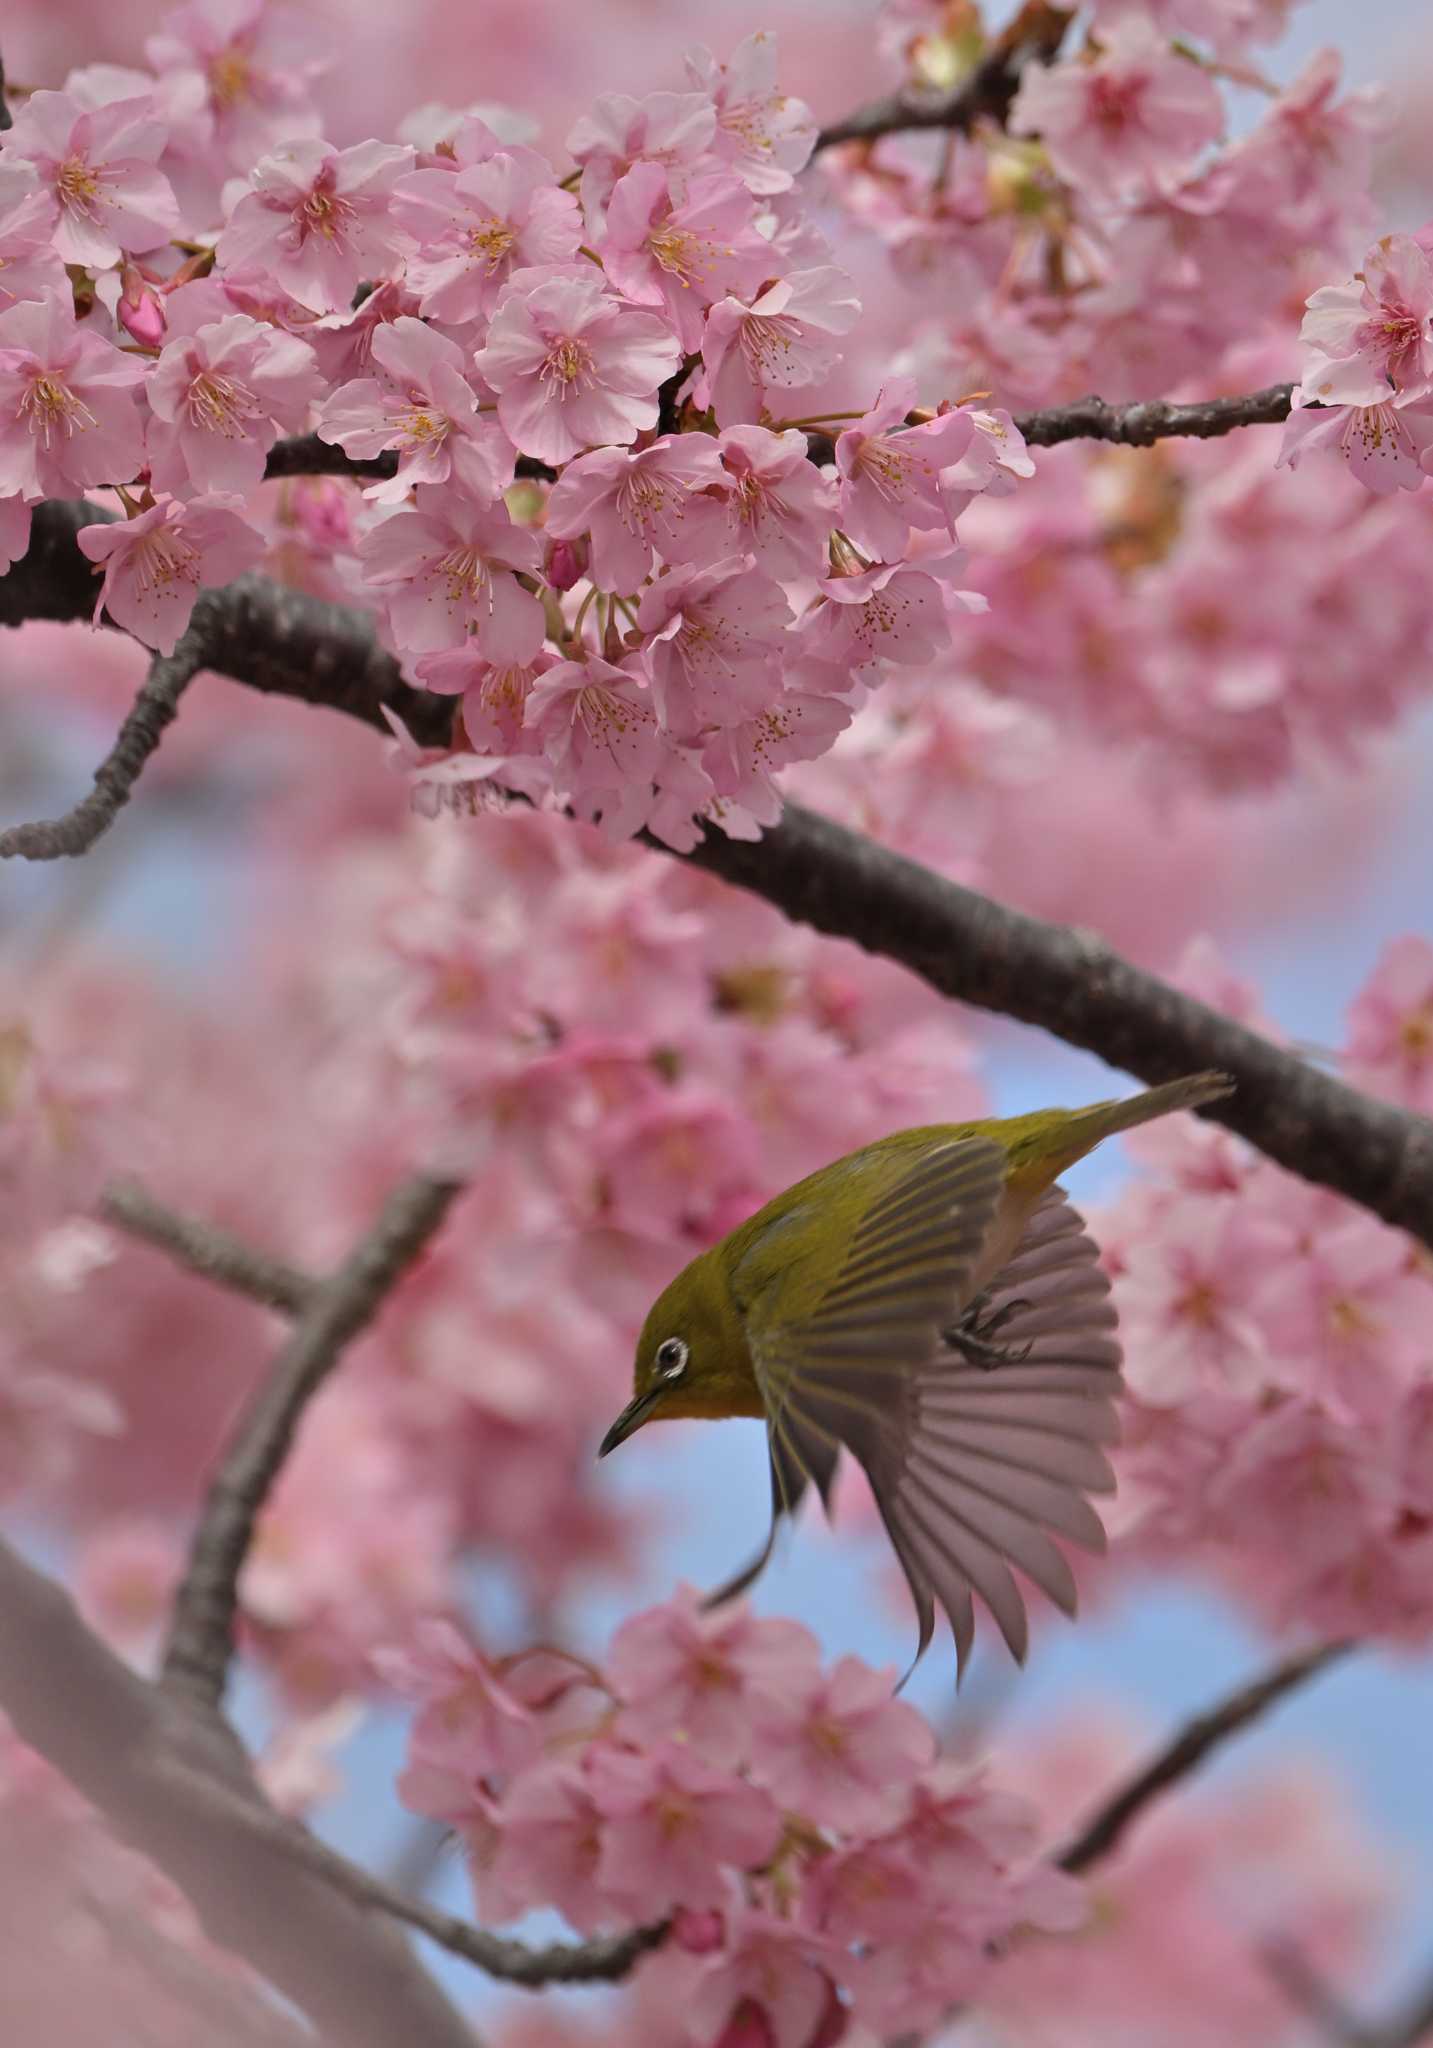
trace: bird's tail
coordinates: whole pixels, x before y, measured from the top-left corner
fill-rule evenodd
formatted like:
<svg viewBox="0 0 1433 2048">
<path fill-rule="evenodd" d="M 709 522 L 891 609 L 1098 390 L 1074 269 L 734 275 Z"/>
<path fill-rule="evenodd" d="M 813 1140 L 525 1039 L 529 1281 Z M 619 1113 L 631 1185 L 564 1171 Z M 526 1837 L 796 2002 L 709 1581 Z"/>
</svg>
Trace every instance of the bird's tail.
<svg viewBox="0 0 1433 2048">
<path fill-rule="evenodd" d="M 1235 1084 L 1230 1076 L 1212 1069 L 1152 1088 L 1131 1098 L 1096 1104 L 1072 1116 L 1069 1135 L 1081 1154 L 1110 1136 L 1173 1112 L 1192 1109 L 1234 1093 Z"/>
</svg>

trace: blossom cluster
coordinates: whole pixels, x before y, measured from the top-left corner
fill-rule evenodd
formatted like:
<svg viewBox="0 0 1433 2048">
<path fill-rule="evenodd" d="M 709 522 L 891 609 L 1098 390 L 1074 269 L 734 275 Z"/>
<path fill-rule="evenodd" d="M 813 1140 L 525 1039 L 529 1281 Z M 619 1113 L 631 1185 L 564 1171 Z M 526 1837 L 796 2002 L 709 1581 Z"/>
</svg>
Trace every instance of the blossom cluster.
<svg viewBox="0 0 1433 2048">
<path fill-rule="evenodd" d="M 705 1614 L 689 1588 L 620 1627 L 601 1670 L 545 1651 L 487 1664 L 448 1623 L 431 1624 L 409 1652 L 382 1660 L 384 1675 L 418 1706 L 400 1792 L 408 1806 L 458 1829 L 466 1848 L 479 1917 L 502 1924 L 539 1905 L 556 1906 L 576 1929 L 595 1931 L 672 1917 L 672 1936 L 646 1972 L 683 2040 L 806 2048 L 845 2037 L 848 2024 L 880 2036 L 930 2024 L 981 1987 L 1016 1927 L 1065 1933 L 1084 1918 L 1079 1886 L 1037 1858 L 1038 1822 L 1033 1806 L 991 1786 L 981 1768 L 938 1759 L 930 1726 L 890 1691 L 894 1677 L 846 1656 L 824 1670 L 815 1637 L 795 1622 L 754 1618 L 743 1607 Z"/>
<path fill-rule="evenodd" d="M 1214 552 L 1182 548 L 1175 576 L 1142 575 L 1144 631 L 1110 649 L 1108 619 L 1122 580 L 1170 552 L 1179 503 L 1212 496 L 1237 454 L 1170 458 L 1175 476 L 1129 489 L 1097 456 L 1054 462 L 1032 513 L 1012 487 L 1034 469 L 1006 405 L 1057 401 L 1098 384 L 1130 398 L 1281 366 L 1293 343 L 1289 307 L 1365 227 L 1373 106 L 1322 56 L 1232 143 L 1216 79 L 1279 27 L 1267 7 L 1104 7 L 1087 46 L 1026 73 L 1008 127 L 951 137 L 935 168 L 919 138 L 826 153 L 822 183 L 807 172 L 816 130 L 805 104 L 777 89 L 773 39 L 750 36 L 727 64 L 693 51 L 682 90 L 602 97 L 568 133 L 565 177 L 500 113 L 415 117 L 403 142 L 328 143 L 312 92 L 320 59 L 280 9 L 193 0 L 148 41 L 149 71 L 92 66 L 22 100 L 0 148 L 0 561 L 24 552 L 35 502 L 112 486 L 125 516 L 81 528 L 102 610 L 152 648 L 173 650 L 199 590 L 268 563 L 369 610 L 414 682 L 458 699 L 455 755 L 414 765 L 434 802 L 472 802 L 495 786 L 564 805 L 618 838 L 644 830 L 685 849 L 709 822 L 748 837 L 778 817 L 781 771 L 888 734 L 954 665 L 1015 703 L 1072 702 L 1060 660 L 1102 727 L 1216 788 L 1288 776 L 1309 749 L 1342 752 L 1400 708 L 1432 624 L 1404 577 L 1396 646 L 1368 649 L 1369 595 L 1319 596 L 1308 642 L 1329 660 L 1300 661 L 1305 592 L 1257 618 L 1228 605 Z M 1390 237 L 1353 285 L 1316 291 L 1304 332 L 1313 351 L 1284 456 L 1336 439 L 1384 489 L 1419 479 L 1429 260 L 1417 238 Z M 309 432 L 360 466 L 382 457 L 393 474 L 270 498 L 259 489 L 275 442 Z M 830 196 L 882 238 L 896 285 L 865 312 L 812 203 Z M 887 40 L 920 75 L 970 56 L 940 7 L 893 9 Z M 1326 492 L 1294 490 L 1273 537 L 1332 518 Z M 1285 551 L 1309 584 L 1318 558 L 1303 544 Z"/>
<path fill-rule="evenodd" d="M 779 815 L 773 774 L 824 751 L 886 671 L 948 655 L 959 596 L 955 517 L 975 494 L 1031 471 L 1007 413 L 955 406 L 913 417 L 914 382 L 888 382 L 837 438 L 833 463 L 817 467 L 801 422 L 776 417 L 831 373 L 860 303 L 793 188 L 816 135 L 807 108 L 777 90 L 772 39 L 753 35 L 727 65 L 693 51 L 684 91 L 602 98 L 569 135 L 570 177 L 473 114 L 421 146 L 370 141 L 339 150 L 323 139 L 265 13 L 199 1 L 150 42 L 151 75 L 92 68 L 25 100 L 0 148 L 0 546 L 9 560 L 24 550 L 34 502 L 111 485 L 127 517 L 80 528 L 79 545 L 104 570 L 96 605 L 154 649 L 173 651 L 201 585 L 226 583 L 262 559 L 266 537 L 247 506 L 277 438 L 309 429 L 354 460 L 395 459 L 350 524 L 339 574 L 422 684 L 460 697 L 464 746 L 512 768 L 508 786 L 553 797 L 618 838 L 647 827 L 676 846 L 694 845 L 702 817 L 749 836 Z M 241 75 L 248 122 L 229 123 L 216 80 Z M 518 464 L 551 489 L 514 490 Z"/>
<path fill-rule="evenodd" d="M 1330 1193 L 1295 1179 L 1217 1128 L 1182 1119 L 1134 1138 L 1130 1148 L 1159 1171 L 1158 1183 L 1136 1186 L 1101 1222 L 1101 1241 L 1115 1277 L 1130 1391 L 1115 1524 L 1127 1554 L 1147 1560 L 1194 1557 L 1271 1626 L 1424 1644 L 1433 1638 L 1433 1261 L 1414 1241 Z M 1344 1063 L 1352 1081 L 1426 1114 L 1433 1105 L 1433 945 L 1411 937 L 1391 944 L 1352 1007 Z M 1259 1028 L 1250 991 L 1222 974 L 1205 951 L 1193 965 L 1197 990 Z"/>
<path fill-rule="evenodd" d="M 136 1174 L 163 1201 L 318 1271 L 340 1258 L 402 1176 L 438 1155 L 469 1181 L 447 1229 L 307 1417 L 257 1530 L 240 1589 L 249 1643 L 291 1702 L 311 1710 L 365 1685 L 369 1654 L 448 1600 L 458 1561 L 476 1555 L 510 1570 L 525 1614 L 562 1617 L 587 1574 L 630 1564 L 637 1524 L 598 1483 L 593 1451 L 628 1382 L 633 1342 L 651 1298 L 684 1261 L 785 1184 L 889 1128 L 985 1109 L 962 1029 L 891 967 L 803 932 L 701 877 L 542 812 L 414 821 L 404 834 L 336 833 L 290 916 L 268 926 L 262 967 L 209 1004 L 178 1004 L 121 966 L 80 960 L 36 990 L 6 992 L 8 1115 L 0 1124 L 0 1182 L 10 1219 L 0 1276 L 13 1309 L 0 1350 L 0 1481 L 9 1500 L 43 1505 L 81 1538 L 79 1569 L 92 1612 L 128 1642 L 142 1641 L 172 1585 L 188 1516 L 239 1393 L 261 1374 L 276 1335 L 264 1313 L 131 1241 L 93 1213 L 103 1184 Z M 402 793 L 364 738 L 359 758 L 390 803 Z M 155 1375 L 155 1347 L 185 1370 Z"/>
</svg>

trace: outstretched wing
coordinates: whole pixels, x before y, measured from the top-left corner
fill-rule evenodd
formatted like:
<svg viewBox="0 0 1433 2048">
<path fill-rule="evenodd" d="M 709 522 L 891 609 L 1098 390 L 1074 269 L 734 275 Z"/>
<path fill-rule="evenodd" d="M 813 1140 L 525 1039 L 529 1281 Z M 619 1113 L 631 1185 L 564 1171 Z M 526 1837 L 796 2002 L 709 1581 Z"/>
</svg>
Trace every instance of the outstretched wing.
<svg viewBox="0 0 1433 2048">
<path fill-rule="evenodd" d="M 989 1139 L 970 1137 L 929 1145 L 911 1160 L 876 1151 L 851 1167 L 874 1181 L 870 1199 L 858 1212 L 836 1280 L 812 1302 L 803 1262 L 788 1242 L 771 1272 L 759 1241 L 733 1275 L 767 1418 L 772 1480 L 772 1520 L 766 1543 L 757 1558 L 707 1599 L 713 1606 L 747 1589 L 769 1560 L 781 1516 L 793 1513 L 810 1481 L 826 1503 L 841 1445 L 860 1458 L 903 1401 L 903 1384 L 942 1355 L 942 1331 L 957 1318 L 972 1290 L 979 1256 L 995 1214 L 1005 1175 L 1005 1153 Z M 791 1218 L 776 1227 L 790 1237 Z"/>
<path fill-rule="evenodd" d="M 769 1411 L 773 1472 L 773 1520 L 793 1506 L 809 1474 L 826 1492 L 840 1445 L 862 1463 L 918 1611 L 917 1661 L 932 1639 L 937 1602 L 950 1621 L 962 1673 L 973 1645 L 975 1595 L 990 1609 L 1013 1656 L 1023 1661 L 1029 1639 L 1025 1600 L 1012 1566 L 1068 1613 L 1076 1606 L 1075 1580 L 1055 1536 L 1099 1552 L 1105 1534 L 1087 1496 L 1113 1491 L 1114 1478 L 1103 1448 L 1117 1440 L 1120 1354 L 1109 1284 L 1081 1218 L 1057 1188 L 1036 1209 L 1012 1258 L 979 1299 L 980 1324 L 993 1331 L 1001 1362 L 961 1352 L 960 1317 L 969 1307 L 970 1279 L 1003 1182 L 1003 1160 L 983 1168 L 964 1140 L 929 1156 L 864 1215 L 837 1285 L 805 1321 L 757 1323 L 751 1349 Z M 772 1538 L 752 1569 L 727 1592 L 748 1585 L 771 1553 Z"/>
<path fill-rule="evenodd" d="M 950 1620 L 962 1672 L 973 1641 L 973 1593 L 985 1603 L 1017 1661 L 1023 1661 L 1029 1636 L 1025 1604 L 1012 1564 L 1068 1614 L 1076 1609 L 1075 1581 L 1055 1535 L 1097 1552 L 1104 1548 L 1104 1530 L 1086 1496 L 1113 1491 L 1114 1477 L 1102 1447 L 1117 1441 L 1121 1358 L 1109 1285 L 1082 1220 L 1059 1189 L 1052 1190 L 1033 1214 L 1018 1249 L 981 1301 L 982 1321 L 997 1326 L 1001 1363 L 972 1362 L 953 1343 L 905 1383 L 903 1403 L 858 1454 L 865 1464 L 883 1520 L 916 1602 L 920 1629 L 917 1659 L 930 1642 L 936 1600 Z"/>
</svg>

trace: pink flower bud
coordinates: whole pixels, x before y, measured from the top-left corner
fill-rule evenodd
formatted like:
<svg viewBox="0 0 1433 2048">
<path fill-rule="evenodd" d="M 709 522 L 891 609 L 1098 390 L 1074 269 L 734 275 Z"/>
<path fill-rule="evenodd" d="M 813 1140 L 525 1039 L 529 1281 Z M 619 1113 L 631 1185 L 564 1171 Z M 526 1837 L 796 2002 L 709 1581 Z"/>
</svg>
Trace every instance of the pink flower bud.
<svg viewBox="0 0 1433 2048">
<path fill-rule="evenodd" d="M 544 574 L 549 586 L 560 592 L 566 592 L 587 574 L 590 554 L 589 544 L 585 536 L 553 540 L 549 542 L 544 566 Z"/>
<path fill-rule="evenodd" d="M 149 348 L 158 348 L 163 345 L 167 329 L 166 317 L 162 301 L 133 264 L 126 264 L 121 273 L 123 290 L 117 306 L 117 317 L 120 325 L 139 343 Z"/>
<path fill-rule="evenodd" d="M 724 1938 L 724 1920 L 722 1914 L 716 1910 L 700 1911 L 680 1908 L 672 1919 L 672 1937 L 680 1948 L 691 1954 L 707 1954 L 719 1949 Z"/>
</svg>

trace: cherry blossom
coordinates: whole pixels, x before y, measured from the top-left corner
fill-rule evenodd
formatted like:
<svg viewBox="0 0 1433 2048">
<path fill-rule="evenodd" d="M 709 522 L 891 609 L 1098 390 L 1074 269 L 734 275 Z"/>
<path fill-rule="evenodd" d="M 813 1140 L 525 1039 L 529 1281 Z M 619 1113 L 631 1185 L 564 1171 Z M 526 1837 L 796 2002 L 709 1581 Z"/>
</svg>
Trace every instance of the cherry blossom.
<svg viewBox="0 0 1433 2048">
<path fill-rule="evenodd" d="M 146 41 L 146 54 L 157 72 L 187 79 L 196 73 L 203 82 L 206 109 L 217 142 L 229 167 L 246 174 L 258 157 L 284 142 L 318 133 L 318 118 L 308 98 L 308 82 L 325 67 L 320 40 L 298 10 L 272 6 L 261 0 L 190 0 L 167 15 L 159 32 Z"/>
<path fill-rule="evenodd" d="M 657 761 L 657 722 L 641 678 L 628 663 L 618 667 L 592 655 L 584 662 L 562 661 L 542 674 L 527 694 L 524 719 L 580 815 L 592 821 L 600 819 L 610 837 L 627 837 L 642 821 L 646 790 Z"/>
<path fill-rule="evenodd" d="M 753 1705 L 753 1724 L 759 1742 L 761 1775 L 784 1804 L 823 1817 L 836 1826 L 861 1828 L 897 1817 L 905 1790 L 932 1756 L 931 1731 L 914 1709 L 891 1696 L 890 1674 L 875 1672 L 849 1657 L 839 1661 L 828 1676 L 809 1680 L 798 1691 L 780 1696 L 762 1695 Z"/>
<path fill-rule="evenodd" d="M 19 300 L 38 299 L 63 292 L 67 284 L 64 263 L 52 240 L 58 204 L 29 166 L 11 162 L 0 158 L 0 312 Z"/>
<path fill-rule="evenodd" d="M 374 525 L 358 545 L 367 581 L 388 593 L 387 604 L 394 631 L 404 646 L 420 654 L 461 646 L 470 633 L 481 656 L 500 665 L 531 662 L 543 642 L 544 620 L 539 600 L 518 584 L 514 571 L 534 572 L 540 564 L 536 535 L 513 524 L 506 511 L 418 485 L 412 510 L 405 506 Z"/>
<path fill-rule="evenodd" d="M 688 507 L 681 529 L 667 553 L 672 560 L 692 564 L 730 554 L 750 554 L 766 572 L 778 578 L 818 574 L 827 567 L 827 545 L 836 516 L 835 490 L 810 461 L 805 435 L 794 429 L 778 435 L 759 425 L 729 426 L 715 437 L 721 466 L 714 481 Z"/>
<path fill-rule="evenodd" d="M 560 538 L 588 537 L 593 577 L 603 589 L 634 592 L 654 568 L 658 556 L 674 562 L 690 558 L 683 533 L 690 516 L 705 509 L 700 493 L 725 482 L 719 450 L 708 435 L 687 434 L 657 438 L 640 449 L 597 448 L 568 462 L 548 497 L 545 518 L 546 531 Z"/>
<path fill-rule="evenodd" d="M 412 151 L 372 140 L 340 151 L 321 141 L 297 139 L 262 159 L 250 176 L 250 187 L 234 207 L 217 245 L 220 260 L 227 268 L 255 264 L 272 271 L 279 284 L 303 305 L 323 314 L 346 310 L 360 281 L 384 270 L 403 247 L 403 236 L 390 211 L 396 182 L 412 167 Z"/>
<path fill-rule="evenodd" d="M 498 395 L 498 415 L 504 429 L 520 451 L 549 462 L 564 462 L 586 447 L 605 442 L 628 444 L 657 421 L 656 387 L 678 366 L 680 346 L 661 318 L 627 307 L 607 293 L 596 273 L 577 265 L 514 273 L 491 321 L 486 342 L 475 358 L 478 371 Z"/>
<path fill-rule="evenodd" d="M 302 340 L 236 312 L 216 321 L 190 326 L 181 316 L 144 387 L 151 417 L 146 429 L 147 458 L 155 488 L 182 494 L 252 489 L 263 477 L 265 457 L 281 431 L 299 432 L 322 386 L 313 353 Z"/>
<path fill-rule="evenodd" d="M 753 1868 L 767 1862 L 782 1832 L 781 1814 L 767 1792 L 695 1756 L 681 1744 L 668 1742 L 639 1757 L 631 1752 L 598 1750 L 589 1775 L 594 1797 L 604 1819 L 598 1881 L 609 1898 L 626 1901 L 632 1914 L 661 1913 L 678 1904 L 688 1909 L 725 1905 L 728 1896 L 722 1867 Z"/>
<path fill-rule="evenodd" d="M 1433 1114 L 1433 948 L 1426 939 L 1410 935 L 1390 942 L 1350 1011 L 1346 1060 L 1350 1076 L 1360 1086 L 1386 1096 L 1424 1114 Z"/>
<path fill-rule="evenodd" d="M 680 1735 L 715 1764 L 733 1765 L 748 1754 L 750 1705 L 759 1694 L 772 1691 L 779 1697 L 814 1677 L 820 1660 L 816 1638 L 797 1622 L 754 1617 L 743 1607 L 703 1610 L 691 1588 L 682 1588 L 667 1604 L 633 1616 L 615 1634 L 607 1662 L 623 1706 L 619 1727 L 631 1740 L 647 1743 L 663 1733 Z"/>
<path fill-rule="evenodd" d="M 852 327 L 860 308 L 843 273 L 829 265 L 796 271 L 771 284 L 749 303 L 730 295 L 713 304 L 703 331 L 701 389 L 722 427 L 744 420 L 758 421 L 773 395 L 814 382 L 838 360 L 837 338 Z"/>
<path fill-rule="evenodd" d="M 575 123 L 566 140 L 567 151 L 582 169 L 581 197 L 589 222 L 597 223 L 618 180 L 640 161 L 673 170 L 697 163 L 708 151 L 716 130 L 716 109 L 709 93 L 658 91 L 639 99 L 611 92 L 597 97 L 592 112 Z"/>
<path fill-rule="evenodd" d="M 609 198 L 601 250 L 603 267 L 617 290 L 634 303 L 661 307 L 687 354 L 701 347 L 705 311 L 717 298 L 754 289 L 772 266 L 771 246 L 753 229 L 753 205 L 745 188 L 732 177 L 711 174 L 690 178 L 681 197 L 674 197 L 667 172 L 660 164 L 639 162 L 619 180 Z"/>
<path fill-rule="evenodd" d="M 96 334 L 78 326 L 62 298 L 50 293 L 42 301 L 20 301 L 0 314 L 0 491 L 32 498 L 73 495 L 97 484 L 129 481 L 143 461 L 143 427 L 135 399 L 144 378 L 142 365 Z"/>
<path fill-rule="evenodd" d="M 815 140 L 815 124 L 807 105 L 780 91 L 777 84 L 777 48 L 774 36 L 760 30 L 746 37 L 726 63 L 719 63 L 705 47 L 691 52 L 686 67 L 693 84 L 710 96 L 718 117 L 712 149 L 755 194 L 770 195 L 788 191 L 810 156 Z"/>
<path fill-rule="evenodd" d="M 858 666 L 884 659 L 903 664 L 932 660 L 948 644 L 949 633 L 939 584 L 925 570 L 901 563 L 872 565 L 847 575 L 828 576 L 819 580 L 826 601 L 807 633 L 813 649 L 827 661 Z"/>
<path fill-rule="evenodd" d="M 366 495 L 379 502 L 401 503 L 415 485 L 442 485 L 451 478 L 473 497 L 493 502 L 512 479 L 513 455 L 502 434 L 481 426 L 478 398 L 464 375 L 464 356 L 458 345 L 417 319 L 402 315 L 374 331 L 370 356 L 378 376 L 342 384 L 323 402 L 317 432 L 360 459 L 394 448 L 400 456 L 395 477 L 369 487 Z"/>
<path fill-rule="evenodd" d="M 155 163 L 164 144 L 164 129 L 148 99 L 123 99 L 89 110 L 68 93 L 39 90 L 22 105 L 5 140 L 7 155 L 30 165 L 53 196 L 59 211 L 53 246 L 64 262 L 103 267 L 116 262 L 122 252 L 143 253 L 167 242 L 180 223 L 173 190 Z"/>
<path fill-rule="evenodd" d="M 393 217 L 417 242 L 417 252 L 408 262 L 407 276 L 425 317 L 460 324 L 491 315 L 512 272 L 528 267 L 570 264 L 576 258 L 581 235 L 576 199 L 553 183 L 551 168 L 534 150 L 504 150 L 454 170 L 419 169 L 400 180 L 394 192 Z"/>
<path fill-rule="evenodd" d="M 263 539 L 234 508 L 237 501 L 198 497 L 187 502 L 165 497 L 130 520 L 80 527 L 76 540 L 90 560 L 105 566 L 95 610 L 96 624 L 103 610 L 145 644 L 164 654 L 173 652 L 202 587 L 224 585 L 256 565 L 263 553 Z"/>
<path fill-rule="evenodd" d="M 943 475 L 965 461 L 976 431 L 971 415 L 957 410 L 915 427 L 904 427 L 905 416 L 914 404 L 915 382 L 906 378 L 883 388 L 873 409 L 836 441 L 836 464 L 841 480 L 841 525 L 855 543 L 880 561 L 898 560 L 905 552 L 910 527 L 953 529 L 942 489 Z M 950 490 L 962 488 L 963 480 L 950 479 Z"/>
<path fill-rule="evenodd" d="M 676 568 L 648 587 L 638 607 L 638 624 L 647 638 L 653 696 L 664 728 L 680 741 L 692 741 L 711 728 L 731 724 L 756 711 L 775 693 L 779 637 L 791 613 L 779 584 L 756 571 L 750 557 L 732 557 L 708 569 Z"/>
<path fill-rule="evenodd" d="M 1057 173 L 1096 196 L 1117 195 L 1150 182 L 1167 181 L 1187 166 L 1223 129 L 1223 112 L 1218 90 L 1200 62 L 1176 53 L 1148 21 L 1136 15 L 1115 30 L 1094 58 L 1026 69 L 1010 117 L 1016 133 L 1037 133 Z"/>
</svg>

